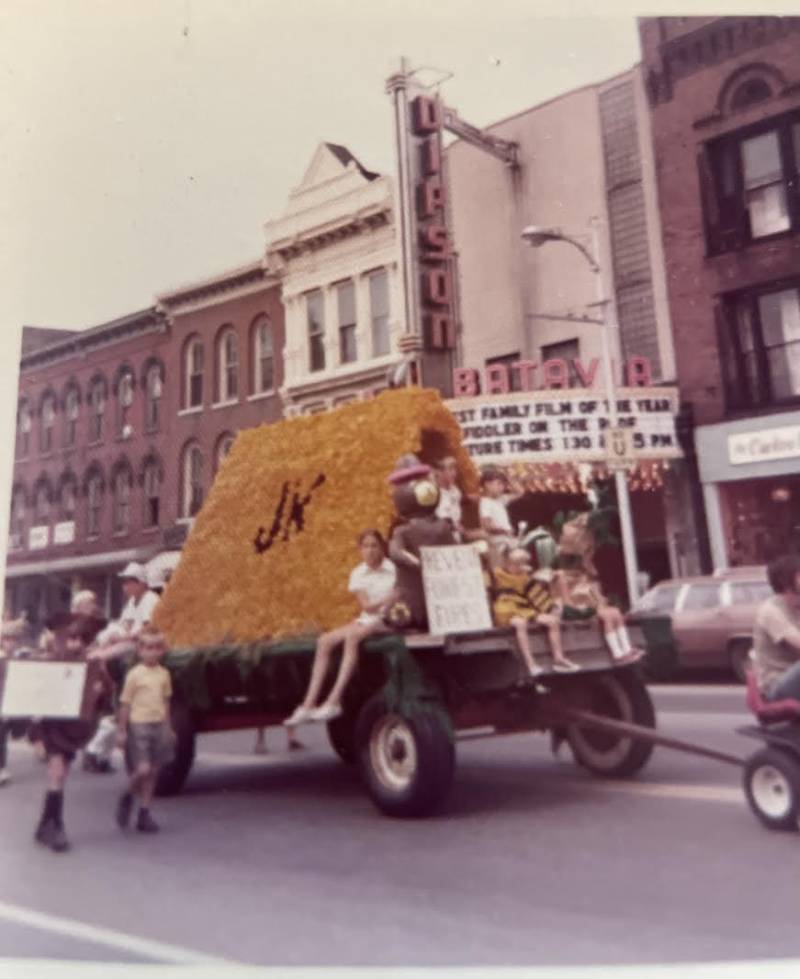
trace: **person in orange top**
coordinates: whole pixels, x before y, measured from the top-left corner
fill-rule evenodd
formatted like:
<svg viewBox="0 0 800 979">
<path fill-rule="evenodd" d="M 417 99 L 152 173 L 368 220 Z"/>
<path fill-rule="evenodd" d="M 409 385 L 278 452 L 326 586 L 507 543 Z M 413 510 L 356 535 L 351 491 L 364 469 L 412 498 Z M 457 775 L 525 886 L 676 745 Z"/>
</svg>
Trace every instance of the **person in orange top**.
<svg viewBox="0 0 800 979">
<path fill-rule="evenodd" d="M 125 829 L 129 824 L 135 797 L 140 805 L 136 825 L 137 831 L 149 833 L 157 832 L 159 827 L 150 814 L 149 808 L 153 797 L 159 768 L 173 759 L 175 736 L 169 720 L 172 687 L 170 674 L 160 662 L 166 650 L 164 638 L 153 627 L 146 625 L 141 629 L 138 639 L 139 663 L 127 673 L 120 698 L 117 743 L 124 750 L 128 744 L 133 770 L 128 789 L 119 799 L 116 814 L 119 827 Z"/>
</svg>

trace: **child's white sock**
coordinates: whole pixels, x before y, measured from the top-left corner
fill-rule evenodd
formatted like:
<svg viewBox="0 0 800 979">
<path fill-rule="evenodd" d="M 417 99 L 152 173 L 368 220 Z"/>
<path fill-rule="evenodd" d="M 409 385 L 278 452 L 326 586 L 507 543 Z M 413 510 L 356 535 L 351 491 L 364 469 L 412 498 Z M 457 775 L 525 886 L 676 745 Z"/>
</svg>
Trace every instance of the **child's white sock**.
<svg viewBox="0 0 800 979">
<path fill-rule="evenodd" d="M 621 625 L 617 631 L 623 651 L 627 654 L 632 651 L 632 647 L 627 630 L 625 625 Z"/>
<path fill-rule="evenodd" d="M 626 654 L 622 647 L 618 633 L 616 632 L 605 632 L 605 639 L 614 659 L 622 659 Z"/>
</svg>

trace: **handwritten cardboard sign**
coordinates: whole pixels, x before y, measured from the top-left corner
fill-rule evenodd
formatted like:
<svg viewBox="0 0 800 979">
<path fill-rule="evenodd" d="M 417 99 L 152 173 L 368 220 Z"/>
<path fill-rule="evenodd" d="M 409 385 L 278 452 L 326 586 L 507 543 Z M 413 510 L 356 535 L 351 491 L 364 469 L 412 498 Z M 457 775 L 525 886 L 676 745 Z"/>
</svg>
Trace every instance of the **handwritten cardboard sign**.
<svg viewBox="0 0 800 979">
<path fill-rule="evenodd" d="M 423 581 L 430 632 L 435 635 L 458 634 L 473 632 L 492 628 L 492 620 L 479 556 L 473 545 L 457 545 L 442 547 L 421 547 Z"/>
<path fill-rule="evenodd" d="M 34 717 L 68 719 L 78 719 L 82 714 L 88 665 L 84 662 L 56 662 L 20 660 L 16 661 L 6 660 L 3 665 L 2 697 L 0 701 L 0 716 L 9 718 L 20 717 Z"/>
</svg>

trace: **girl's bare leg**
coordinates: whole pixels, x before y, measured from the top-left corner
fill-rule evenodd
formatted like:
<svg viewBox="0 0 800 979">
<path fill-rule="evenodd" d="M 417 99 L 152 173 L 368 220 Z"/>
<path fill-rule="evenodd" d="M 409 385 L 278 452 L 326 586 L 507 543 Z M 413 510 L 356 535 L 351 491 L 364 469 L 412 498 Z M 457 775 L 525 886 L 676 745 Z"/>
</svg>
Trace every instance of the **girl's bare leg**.
<svg viewBox="0 0 800 979">
<path fill-rule="evenodd" d="M 560 627 L 560 619 L 555 615 L 545 613 L 537 616 L 537 622 L 543 625 L 547 628 L 548 636 L 554 664 L 559 664 L 571 668 L 576 668 L 575 664 L 565 656 L 563 649 L 562 637 Z"/>
<path fill-rule="evenodd" d="M 52 754 L 47 760 L 47 774 L 48 788 L 50 791 L 63 792 L 64 787 L 69 768 L 68 763 L 63 755 L 57 754 Z"/>
<path fill-rule="evenodd" d="M 352 624 L 321 635 L 317 641 L 309 684 L 306 694 L 301 706 L 307 710 L 314 709 L 326 676 L 332 652 L 336 645 L 344 641 Z"/>
<path fill-rule="evenodd" d="M 344 628 L 345 633 L 342 658 L 337 677 L 334 686 L 326 699 L 325 706 L 334 706 L 339 707 L 344 690 L 354 671 L 357 663 L 359 645 L 361 641 L 375 631 L 374 627 L 352 623 Z"/>
<path fill-rule="evenodd" d="M 530 641 L 527 629 L 527 621 L 521 617 L 515 616 L 510 620 L 510 624 L 514 627 L 519 648 L 525 664 L 530 674 L 534 674 L 540 672 L 535 662 L 530 645 Z"/>
</svg>

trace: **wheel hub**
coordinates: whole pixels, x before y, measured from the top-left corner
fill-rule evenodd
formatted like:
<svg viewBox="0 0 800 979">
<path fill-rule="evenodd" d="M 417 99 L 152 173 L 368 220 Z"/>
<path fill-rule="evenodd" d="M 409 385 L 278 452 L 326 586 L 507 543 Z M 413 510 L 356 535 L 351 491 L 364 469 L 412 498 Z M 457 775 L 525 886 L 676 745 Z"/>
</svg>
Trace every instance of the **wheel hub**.
<svg viewBox="0 0 800 979">
<path fill-rule="evenodd" d="M 754 771 L 751 780 L 752 795 L 759 809 L 770 818 L 778 819 L 786 815 L 791 805 L 792 793 L 791 788 L 784 774 L 772 765 L 763 765 Z"/>
<path fill-rule="evenodd" d="M 403 791 L 411 784 L 417 768 L 417 757 L 415 739 L 412 731 L 405 719 L 396 715 L 387 715 L 376 724 L 370 740 L 370 759 L 373 770 L 381 782 L 392 791 Z"/>
</svg>

